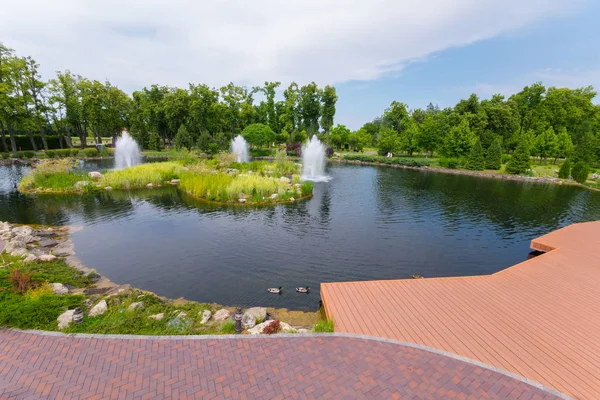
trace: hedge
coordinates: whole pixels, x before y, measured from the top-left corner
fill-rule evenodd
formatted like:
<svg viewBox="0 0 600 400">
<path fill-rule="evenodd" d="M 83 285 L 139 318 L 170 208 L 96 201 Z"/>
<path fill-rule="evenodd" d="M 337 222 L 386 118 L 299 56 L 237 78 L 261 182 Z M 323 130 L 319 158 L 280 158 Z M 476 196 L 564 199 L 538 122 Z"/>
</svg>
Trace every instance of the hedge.
<svg viewBox="0 0 600 400">
<path fill-rule="evenodd" d="M 24 151 L 33 150 L 30 139 L 28 135 L 15 135 L 15 140 L 18 151 Z M 59 149 L 60 147 L 59 136 L 46 136 L 46 141 L 49 149 Z M 36 144 L 39 150 L 43 150 L 43 145 L 40 134 L 34 134 L 33 137 Z M 1 149 L 7 152 L 12 152 L 9 134 L 6 134 L 6 143 L 9 148 L 7 149 Z M 0 147 L 4 147 L 1 144 Z"/>
<path fill-rule="evenodd" d="M 344 159 L 350 161 L 357 161 L 375 163 L 394 165 L 401 165 L 405 166 L 418 167 L 428 166 L 431 164 L 426 161 L 422 161 L 411 159 L 399 158 L 395 157 L 389 158 L 383 156 L 365 155 L 359 155 L 349 154 L 344 156 Z"/>
</svg>

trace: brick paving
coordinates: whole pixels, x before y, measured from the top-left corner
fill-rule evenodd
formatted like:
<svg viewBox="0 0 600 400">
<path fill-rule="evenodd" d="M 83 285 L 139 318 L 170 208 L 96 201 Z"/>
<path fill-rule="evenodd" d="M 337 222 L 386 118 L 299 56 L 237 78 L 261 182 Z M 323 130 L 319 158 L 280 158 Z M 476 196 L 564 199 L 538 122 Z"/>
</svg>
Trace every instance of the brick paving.
<svg viewBox="0 0 600 400">
<path fill-rule="evenodd" d="M 497 372 L 438 354 L 397 344 L 365 339 L 334 336 L 328 337 L 265 337 L 246 339 L 133 339 L 98 338 L 42 335 L 0 329 L 0 399 L 210 399 L 214 398 L 253 399 L 291 399 L 328 398 L 353 399 L 557 399 L 552 394 Z"/>
</svg>

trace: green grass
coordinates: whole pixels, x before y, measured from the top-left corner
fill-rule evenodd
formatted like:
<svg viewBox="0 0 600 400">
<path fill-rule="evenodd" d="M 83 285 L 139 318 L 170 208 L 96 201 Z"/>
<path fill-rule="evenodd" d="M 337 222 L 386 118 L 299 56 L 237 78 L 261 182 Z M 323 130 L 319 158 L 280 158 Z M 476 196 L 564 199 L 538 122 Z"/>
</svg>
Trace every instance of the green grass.
<svg viewBox="0 0 600 400">
<path fill-rule="evenodd" d="M 334 322 L 331 320 L 319 320 L 313 327 L 313 331 L 316 332 L 334 332 Z"/>
<path fill-rule="evenodd" d="M 236 332 L 235 325 L 235 321 L 231 320 L 227 320 L 220 328 L 220 332 L 224 334 L 235 334 Z"/>
<path fill-rule="evenodd" d="M 174 162 L 163 162 L 159 163 L 152 163 L 144 164 L 120 170 L 107 171 L 100 182 L 103 187 L 109 186 L 115 189 L 124 189 L 144 187 L 151 182 L 154 185 L 163 184 L 167 181 L 178 178 L 181 173 L 185 170 L 181 164 Z"/>
<path fill-rule="evenodd" d="M 34 167 L 29 175 L 23 178 L 20 184 L 20 189 L 26 191 L 40 189 L 45 190 L 49 189 L 58 192 L 67 192 L 77 190 L 74 186 L 77 182 L 90 180 L 84 172 L 76 172 L 72 171 L 74 165 L 72 161 L 67 159 L 59 160 L 45 160 Z M 90 189 L 89 184 L 84 189 Z"/>
</svg>

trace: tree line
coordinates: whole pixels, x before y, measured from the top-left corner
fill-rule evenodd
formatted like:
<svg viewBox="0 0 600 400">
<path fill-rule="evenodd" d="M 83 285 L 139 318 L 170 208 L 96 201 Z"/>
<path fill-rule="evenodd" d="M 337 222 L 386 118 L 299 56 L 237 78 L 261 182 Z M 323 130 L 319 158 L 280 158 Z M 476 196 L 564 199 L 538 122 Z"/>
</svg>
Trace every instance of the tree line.
<svg viewBox="0 0 600 400">
<path fill-rule="evenodd" d="M 153 84 L 129 95 L 111 83 L 87 79 L 68 70 L 58 71 L 53 79 L 44 82 L 39 72 L 39 64 L 30 57 L 18 57 L 13 50 L 0 43 L 0 132 L 4 151 L 18 151 L 15 135 L 22 133 L 27 135 L 34 150 L 39 150 L 34 136 L 40 135 L 43 149 L 48 149 L 47 136 L 58 136 L 60 147 L 73 147 L 72 137 L 79 137 L 80 147 L 85 148 L 90 137 L 99 144 L 102 137 L 117 137 L 123 128 L 128 129 L 144 147 L 158 149 L 173 141 L 181 129 L 180 142 L 207 145 L 214 144 L 222 148 L 227 147 L 230 139 L 252 124 L 262 124 L 269 127 L 281 142 L 298 140 L 321 131 L 329 135 L 333 125 L 338 97 L 335 88 L 328 85 L 320 89 L 314 82 L 301 86 L 293 82 L 283 91 L 283 100 L 276 100 L 276 92 L 281 82 L 265 82 L 264 86 L 244 87 L 231 83 L 218 89 L 204 84 L 190 83 L 188 89 Z M 256 103 L 257 95 L 264 99 Z"/>
</svg>

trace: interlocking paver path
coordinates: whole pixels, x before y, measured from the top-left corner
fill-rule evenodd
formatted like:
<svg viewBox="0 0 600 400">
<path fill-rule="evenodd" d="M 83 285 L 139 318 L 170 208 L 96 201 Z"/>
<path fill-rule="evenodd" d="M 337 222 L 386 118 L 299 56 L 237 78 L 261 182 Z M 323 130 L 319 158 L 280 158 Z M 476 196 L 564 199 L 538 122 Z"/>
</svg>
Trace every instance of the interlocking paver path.
<svg viewBox="0 0 600 400">
<path fill-rule="evenodd" d="M 327 398 L 410 399 L 556 399 L 554 395 L 516 379 L 488 369 L 439 354 L 394 343 L 347 337 L 269 337 L 237 339 L 129 339 L 52 336 L 0 329 L 0 399 L 69 399 L 84 398 L 97 399 L 228 398 L 251 399 Z"/>
</svg>

